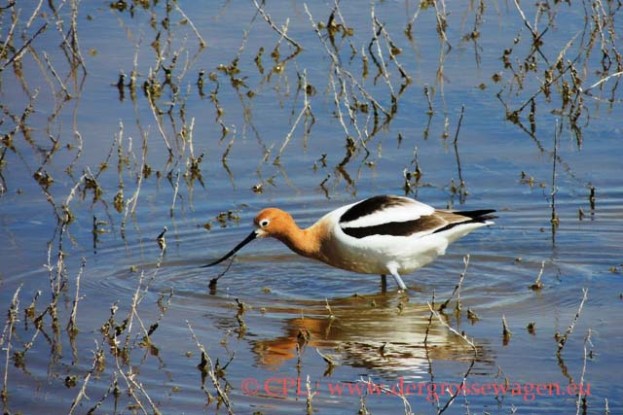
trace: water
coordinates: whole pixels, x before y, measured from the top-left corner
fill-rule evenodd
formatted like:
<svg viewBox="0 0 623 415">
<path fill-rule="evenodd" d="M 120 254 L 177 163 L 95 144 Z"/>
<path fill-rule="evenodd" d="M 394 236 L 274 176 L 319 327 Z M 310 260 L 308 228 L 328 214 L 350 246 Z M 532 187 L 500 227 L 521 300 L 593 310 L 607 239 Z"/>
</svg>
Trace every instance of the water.
<svg viewBox="0 0 623 415">
<path fill-rule="evenodd" d="M 227 412 L 210 377 L 201 378 L 202 347 L 209 357 L 234 413 L 304 413 L 353 413 L 364 407 L 373 413 L 406 412 L 401 392 L 415 413 L 455 413 L 574 413 L 579 387 L 586 396 L 586 414 L 618 413 L 623 406 L 617 374 L 623 337 L 617 318 L 622 296 L 620 142 L 621 99 L 616 76 L 590 90 L 604 68 L 597 49 L 588 54 L 592 25 L 579 5 L 552 5 L 538 17 L 538 30 L 547 29 L 539 52 L 531 48 L 531 35 L 513 4 L 446 5 L 448 45 L 439 38 L 435 8 L 419 9 L 416 3 L 340 4 L 333 39 L 323 30 L 317 36 L 303 3 L 293 2 L 266 9 L 272 21 L 303 47 L 299 53 L 265 21 L 252 4 L 236 7 L 226 2 L 210 11 L 193 2 L 178 2 L 208 46 L 204 48 L 173 2 L 167 18 L 165 3 L 118 12 L 105 3 L 78 4 L 77 29 L 86 74 L 60 49 L 59 21 L 67 34 L 71 20 L 70 4 L 25 22 L 33 11 L 22 5 L 15 44 L 20 45 L 47 21 L 48 26 L 22 57 L 22 75 L 9 66 L 3 71 L 0 92 L 3 109 L 0 181 L 0 300 L 6 315 L 15 297 L 15 319 L 7 317 L 2 336 L 3 408 L 10 413 L 55 412 L 106 412 Z M 344 272 L 296 256 L 276 241 L 256 241 L 242 250 L 212 293 L 207 284 L 227 267 L 200 268 L 228 251 L 250 232 L 254 215 L 264 206 L 286 208 L 305 227 L 329 210 L 375 194 L 405 194 L 405 171 L 421 171 L 419 182 L 411 178 L 409 194 L 439 208 L 498 209 L 496 225 L 479 230 L 451 246 L 447 255 L 404 279 L 410 289 L 408 298 L 397 293 L 392 279 L 383 293 L 379 277 Z M 562 81 L 574 87 L 569 69 L 552 85 L 549 99 L 541 89 L 545 73 L 576 33 L 581 33 L 566 49 L 566 62 L 573 60 L 587 94 L 577 94 L 565 105 Z M 461 311 L 455 314 L 456 296 L 443 316 L 431 315 L 429 303 L 438 305 L 450 297 L 470 256 L 460 291 Z M 153 112 L 142 88 L 151 71 L 162 87 Z M 314 22 L 328 22 L 334 4 L 307 4 Z M 135 99 L 130 88 L 114 86 L 122 70 L 128 83 L 135 61 L 138 74 Z M 563 336 L 573 322 L 564 348 L 557 354 L 556 333 Z M 525 102 L 529 103 L 515 124 L 506 117 Z M 527 3 L 523 11 L 534 28 L 537 11 Z M 2 36 L 5 40 L 12 15 L 3 10 Z M 39 170 L 54 179 L 49 186 L 32 178 Z M 155 239 L 166 226 L 166 249 L 163 254 Z M 76 297 L 75 332 L 66 329 Z M 314 87 L 305 114 L 304 82 Z M 503 317 L 513 333 L 506 345 L 502 333 Z M 378 74 L 374 58 L 387 64 L 387 77 Z M 20 126 L 18 121 L 30 101 L 34 110 Z M 529 289 L 542 269 L 542 290 Z M 551 227 L 553 189 L 558 228 Z M 503 51 L 512 48 L 509 67 L 503 67 Z M 465 377 L 466 392 L 450 398 Z M 526 73 L 524 63 L 537 62 L 538 71 Z M 164 67 L 172 69 L 171 87 L 165 83 Z M 339 60 L 341 72 L 333 71 L 331 53 Z M 476 41 L 462 38 L 476 26 Z M 411 41 L 403 32 L 413 18 Z M 533 123 L 529 118 L 530 98 L 535 102 Z M 406 84 L 396 63 L 412 78 Z M 238 57 L 238 71 L 225 70 Z M 390 60 L 392 44 L 402 51 Z M 467 319 L 468 309 L 478 315 L 478 321 Z M 392 95 L 396 98 L 397 112 L 391 115 Z M 153 51 L 159 40 L 162 59 Z"/>
</svg>

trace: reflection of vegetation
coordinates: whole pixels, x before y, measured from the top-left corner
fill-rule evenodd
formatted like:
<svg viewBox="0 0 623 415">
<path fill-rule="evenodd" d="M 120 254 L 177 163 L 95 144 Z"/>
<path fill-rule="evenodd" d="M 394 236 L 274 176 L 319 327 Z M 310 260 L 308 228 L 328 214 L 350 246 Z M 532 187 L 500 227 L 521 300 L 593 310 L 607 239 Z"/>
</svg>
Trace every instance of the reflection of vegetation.
<svg viewBox="0 0 623 415">
<path fill-rule="evenodd" d="M 54 229 L 46 246 L 49 293 L 29 293 L 18 287 L 10 298 L 2 286 L 7 318 L 0 339 L 5 364 L 1 397 L 5 413 L 13 411 L 11 380 L 16 371 L 40 383 L 28 370 L 30 350 L 49 348 L 51 375 L 66 378 L 66 387 L 77 389 L 69 413 L 77 412 L 90 396 L 93 411 L 104 405 L 128 405 L 132 411 L 160 412 L 138 370 L 148 357 L 161 360 L 159 347 L 153 337 L 165 315 L 172 292 L 161 295 L 150 323 L 140 315 L 151 308 L 143 302 L 157 273 L 138 272 L 138 285 L 130 304 L 114 303 L 102 321 L 99 337 L 89 351 L 76 345 L 95 328 L 80 326 L 79 310 L 87 305 L 81 298 L 80 281 L 89 266 L 76 254 L 80 229 L 89 229 L 95 253 L 102 235 L 118 233 L 123 240 L 143 201 L 145 183 L 168 186 L 172 218 L 192 196 L 195 187 L 210 188 L 212 179 L 205 169 L 211 154 L 219 153 L 222 167 L 235 184 L 235 149 L 257 145 L 256 159 L 244 161 L 257 166 L 257 179 L 252 190 L 258 194 L 282 181 L 288 182 L 289 155 L 298 139 L 303 146 L 328 132 L 332 144 L 313 157 L 318 186 L 328 198 L 343 188 L 355 192 L 363 169 L 373 168 L 384 141 L 393 136 L 406 154 L 395 180 L 409 195 L 428 185 L 422 162 L 426 157 L 413 142 L 414 128 L 405 133 L 398 120 L 418 112 L 427 119 L 420 129 L 423 141 L 438 135 L 444 145 L 452 145 L 456 170 L 446 183 L 450 203 L 466 201 L 468 193 L 460 157 L 462 120 L 470 118 L 470 105 L 449 108 L 450 62 L 462 45 L 472 47 L 475 66 L 487 70 L 483 42 L 496 35 L 486 22 L 501 20 L 514 39 L 497 53 L 502 65 L 491 77 L 503 116 L 533 141 L 538 150 L 552 156 L 552 180 L 522 173 L 520 183 L 550 187 L 552 234 L 558 225 L 555 201 L 557 171 L 581 183 L 557 149 L 562 131 L 570 131 L 578 148 L 588 139 L 583 133 L 598 105 L 613 109 L 619 104 L 623 59 L 619 49 L 621 4 L 606 1 L 582 2 L 574 20 L 568 2 L 539 2 L 532 6 L 515 3 L 509 15 L 497 16 L 484 0 L 451 7 L 441 1 L 417 1 L 403 28 L 385 23 L 383 4 L 372 4 L 368 13 L 354 15 L 345 2 L 314 8 L 305 5 L 289 18 L 280 18 L 276 5 L 254 0 L 249 19 L 242 22 L 238 49 L 222 51 L 223 26 L 214 20 L 212 36 L 177 1 L 111 1 L 105 13 L 91 10 L 84 16 L 85 2 L 72 1 L 4 2 L 0 11 L 0 204 L 28 192 L 49 205 Z M 94 144 L 107 140 L 91 129 L 81 108 L 88 88 L 99 82 L 97 75 L 110 82 L 121 103 L 114 119 L 127 118 L 125 103 L 133 107 L 135 123 L 118 122 L 107 147 Z M 107 21 L 98 47 L 111 49 L 106 36 L 121 31 L 136 55 L 122 58 L 120 67 L 89 65 L 88 57 L 98 55 L 94 47 L 83 57 L 85 33 L 97 19 Z M 225 366 L 212 362 L 197 339 L 201 355 L 200 369 L 208 403 L 214 400 L 231 411 L 225 369 L 234 359 L 231 353 Z M 427 59 L 418 59 L 429 32 L 437 43 L 430 77 Z M 239 220 L 235 209 L 217 215 L 204 226 L 227 226 Z M 240 338 L 253 331 L 240 303 L 237 316 Z M 577 31 L 566 34 L 559 30 L 562 16 L 581 23 Z M 565 377 L 569 374 L 560 354 L 574 326 L 559 337 L 558 360 Z M 276 104 L 284 118 L 277 120 L 261 111 L 268 100 Z M 89 148 L 107 148 L 94 163 L 84 162 L 83 155 Z M 283 136 L 269 138 L 264 128 L 269 123 L 284 125 Z M 591 213 L 596 209 L 596 187 L 584 182 Z M 195 132 L 213 122 L 218 127 L 213 140 Z M 98 377 L 105 390 L 97 397 L 88 391 Z M 214 14 L 233 12 L 239 5 L 227 2 Z M 298 351 L 318 339 L 299 338 L 296 332 Z M 554 117 L 561 121 L 553 135 L 548 129 Z M 484 80 L 477 86 L 484 94 L 491 88 Z M 75 365 L 79 360 L 91 362 L 90 369 Z M 213 395 L 204 383 L 206 375 L 212 381 Z M 140 22 L 148 22 L 143 32 L 134 33 Z M 460 27 L 457 15 L 472 23 Z M 63 347 L 71 349 L 71 358 L 62 354 Z M 164 234 L 157 240 L 164 252 Z M 253 40 L 258 31 L 263 44 Z M 248 134 L 256 141 L 240 139 Z M 544 137 L 555 137 L 551 145 Z"/>
<path fill-rule="evenodd" d="M 329 96 L 333 114 L 341 131 L 346 152 L 341 158 L 324 163 L 333 174 L 320 176 L 319 183 L 325 192 L 330 192 L 326 178 L 331 177 L 336 187 L 343 180 L 349 188 L 356 186 L 356 179 L 349 167 L 362 155 L 362 166 L 374 167 L 369 145 L 380 132 L 385 132 L 401 109 L 401 100 L 413 84 L 414 74 L 406 54 L 417 42 L 416 23 L 431 14 L 440 44 L 435 86 L 424 86 L 424 94 L 428 103 L 428 123 L 423 136 L 428 136 L 438 98 L 445 107 L 446 64 L 457 43 L 473 43 L 476 64 L 480 65 L 482 59 L 480 46 L 487 9 L 482 1 L 468 11 L 473 14 L 473 28 L 455 40 L 449 34 L 450 20 L 444 3 L 422 2 L 413 14 L 402 33 L 388 29 L 373 6 L 370 11 L 370 37 L 347 21 L 347 15 L 337 3 L 320 18 L 305 6 L 310 30 L 317 34 L 317 44 L 305 45 L 309 51 L 315 46 L 328 61 L 324 86 L 306 69 L 302 61 L 307 51 L 289 28 L 289 19 L 284 26 L 272 17 L 265 3 L 253 2 L 257 12 L 248 25 L 238 50 L 229 62 L 216 62 L 210 70 L 195 69 L 209 50 L 209 42 L 205 41 L 195 23 L 176 2 L 155 3 L 118 1 L 110 3 L 111 10 L 130 20 L 148 19 L 152 33 L 146 36 L 154 58 L 148 67 L 137 54 L 127 77 L 123 71 L 115 84 L 123 102 L 127 91 L 139 114 L 147 104 L 169 156 L 166 167 L 159 174 L 169 180 L 177 196 L 181 177 L 191 191 L 194 182 L 205 186 L 202 168 L 208 150 L 195 151 L 197 144 L 193 137 L 196 121 L 188 112 L 189 86 L 193 83 L 199 96 L 210 99 L 220 131 L 220 141 L 228 140 L 222 155 L 223 167 L 233 175 L 227 162 L 237 141 L 238 129 L 227 116 L 228 110 L 223 107 L 223 96 L 233 92 L 240 102 L 245 126 L 255 135 L 262 152 L 260 165 L 272 160 L 277 170 L 285 173 L 281 159 L 301 125 L 304 143 L 313 133 L 321 101 Z M 516 10 L 529 34 L 529 46 L 521 29 L 510 48 L 503 52 L 504 69 L 493 76 L 495 83 L 506 82 L 497 94 L 504 106 L 507 118 L 528 134 L 543 151 L 545 147 L 536 133 L 539 107 L 544 106 L 565 118 L 578 143 L 582 143 L 582 129 L 588 121 L 589 108 L 584 102 L 587 96 L 598 100 L 595 91 L 609 92 L 602 100 L 615 104 L 622 61 L 615 44 L 616 29 L 613 22 L 618 9 L 605 7 L 601 2 L 585 10 L 585 26 L 560 49 L 549 47 L 548 36 L 564 4 L 552 6 L 537 5 L 533 24 L 517 2 Z M 67 104 L 80 95 L 86 72 L 77 37 L 77 5 L 73 6 L 69 15 L 68 37 L 64 37 L 61 45 L 68 68 L 57 68 L 46 53 L 42 63 L 32 43 L 47 32 L 50 21 L 44 21 L 38 30 L 31 34 L 31 27 L 37 19 L 34 10 L 26 26 L 13 12 L 11 29 L 2 54 L 4 67 L 13 67 L 31 103 L 20 111 L 8 106 L 5 111 L 14 121 L 16 127 L 5 133 L 3 152 L 12 147 L 14 134 L 21 133 L 34 146 L 52 155 L 62 144 L 51 134 L 52 148 L 45 148 L 31 133 L 27 123 L 38 99 L 20 67 L 27 58 L 37 59 L 45 76 L 59 88 L 53 93 L 60 98 L 50 121 L 56 118 Z M 268 143 L 254 120 L 254 102 L 268 84 L 284 100 L 290 100 L 288 90 L 294 85 L 291 126 L 276 150 Z M 248 51 L 249 35 L 259 18 L 278 39 L 273 46 L 261 46 L 257 52 Z M 127 205 L 121 183 L 111 199 L 105 186 L 96 186 L 120 213 Z M 42 188 L 49 188 L 55 180 L 44 162 L 33 175 Z M 148 122 L 139 119 L 137 123 L 147 157 Z M 464 179 L 459 177 L 458 184 L 449 183 L 449 191 L 460 193 L 462 202 L 466 195 Z M 449 138 L 450 117 L 444 107 L 441 137 Z M 596 63 L 600 79 L 589 87 L 583 86 Z M 74 127 L 78 161 L 83 138 L 75 118 Z M 142 169 L 144 178 L 148 178 L 153 166 L 145 159 Z M 15 34 L 22 28 L 22 46 L 15 45 Z M 415 193 L 420 183 L 412 182 L 404 191 Z M 275 177 L 270 175 L 256 184 L 257 190 Z M 510 101 L 522 97 L 523 103 L 516 105 Z M 601 51 L 601 60 L 593 51 L 597 46 Z M 145 100 L 137 98 L 137 90 L 141 90 Z M 52 6 L 53 16 L 63 17 Z M 542 73 L 542 82 L 534 77 Z"/>
<path fill-rule="evenodd" d="M 537 6 L 534 23 L 530 23 L 516 0 L 515 5 L 529 33 L 529 40 L 525 41 L 521 32 L 515 37 L 513 46 L 505 50 L 503 55 L 504 67 L 511 75 L 507 84 L 498 94 L 506 109 L 507 119 L 521 127 L 526 133 L 538 141 L 535 136 L 537 125 L 537 106 L 544 106 L 567 122 L 576 139 L 578 147 L 583 143 L 582 127 L 587 125 L 590 117 L 589 108 L 584 102 L 587 97 L 614 105 L 623 68 L 623 57 L 616 47 L 617 32 L 614 23 L 614 17 L 618 9 L 605 6 L 602 2 L 596 2 L 591 8 L 585 7 L 584 25 L 581 30 L 570 37 L 562 49 L 558 50 L 548 47 L 547 37 L 548 31 L 556 26 L 558 14 L 564 12 L 565 5 L 549 6 L 544 3 Z M 517 106 L 508 104 L 506 96 L 523 98 L 523 103 Z M 601 78 L 589 86 L 585 86 L 589 73 L 594 73 Z M 606 89 L 607 81 L 614 78 L 610 89 Z M 513 58 L 517 54 L 527 51 L 527 55 Z M 529 128 L 524 127 L 525 117 L 529 123 Z M 536 28 L 544 22 L 546 26 L 541 29 Z M 598 46 L 600 54 L 595 51 Z"/>
</svg>

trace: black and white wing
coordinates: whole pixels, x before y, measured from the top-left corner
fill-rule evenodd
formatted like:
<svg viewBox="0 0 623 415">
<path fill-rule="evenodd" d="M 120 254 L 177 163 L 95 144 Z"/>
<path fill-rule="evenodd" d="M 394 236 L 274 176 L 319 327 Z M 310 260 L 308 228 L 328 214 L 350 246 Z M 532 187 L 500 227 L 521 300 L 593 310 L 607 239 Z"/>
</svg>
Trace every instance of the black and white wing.
<svg viewBox="0 0 623 415">
<path fill-rule="evenodd" d="M 435 210 L 433 207 L 406 197 L 382 195 L 373 197 L 351 205 L 339 218 L 339 226 L 346 235 L 359 239 L 375 235 L 404 236 L 422 236 L 438 232 L 442 232 L 463 224 L 486 223 L 492 216 L 486 216 L 494 210 L 486 210 L 462 212 L 455 212 Z"/>
</svg>

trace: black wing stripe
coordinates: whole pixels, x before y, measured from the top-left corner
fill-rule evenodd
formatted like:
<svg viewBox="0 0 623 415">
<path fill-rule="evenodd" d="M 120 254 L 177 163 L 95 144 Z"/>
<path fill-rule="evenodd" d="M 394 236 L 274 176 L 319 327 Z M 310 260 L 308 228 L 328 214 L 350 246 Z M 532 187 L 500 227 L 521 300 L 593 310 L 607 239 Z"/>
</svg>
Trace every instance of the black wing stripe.
<svg viewBox="0 0 623 415">
<path fill-rule="evenodd" d="M 433 233 L 437 233 L 449 230 L 457 226 L 473 223 L 483 223 L 496 217 L 492 214 L 496 210 L 475 210 L 477 211 L 453 212 L 458 215 L 464 216 L 466 220 L 449 223 L 445 220 L 434 215 L 424 216 L 416 220 L 399 222 L 390 222 L 378 225 L 365 227 L 342 227 L 343 232 L 352 237 L 359 239 L 375 235 L 404 236 L 408 236 L 422 232 Z M 351 210 L 357 206 L 356 204 Z"/>
<path fill-rule="evenodd" d="M 369 198 L 358 203 L 346 211 L 340 218 L 340 223 L 345 223 L 354 221 L 358 219 L 372 214 L 375 212 L 381 211 L 389 207 L 405 205 L 405 200 L 401 198 L 383 195 Z"/>
<path fill-rule="evenodd" d="M 370 236 L 377 235 L 402 236 L 409 236 L 417 233 L 429 231 L 431 233 L 435 231 L 436 227 L 443 225 L 444 221 L 434 216 L 425 216 L 416 220 L 400 222 L 390 222 L 378 225 L 366 227 L 348 227 L 342 228 L 344 233 L 352 237 L 360 239 Z"/>
</svg>

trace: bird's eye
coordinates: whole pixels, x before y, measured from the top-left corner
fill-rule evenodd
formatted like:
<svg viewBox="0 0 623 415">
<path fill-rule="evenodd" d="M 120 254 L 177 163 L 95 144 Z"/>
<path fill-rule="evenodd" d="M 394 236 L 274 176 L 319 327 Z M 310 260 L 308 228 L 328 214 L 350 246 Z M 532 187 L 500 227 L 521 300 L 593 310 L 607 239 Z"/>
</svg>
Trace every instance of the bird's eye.
<svg viewBox="0 0 623 415">
<path fill-rule="evenodd" d="M 268 226 L 269 222 L 269 220 L 267 219 L 262 219 L 259 223 L 260 227 L 264 228 L 264 227 Z"/>
</svg>

